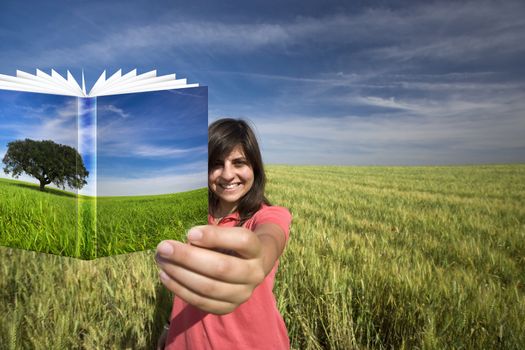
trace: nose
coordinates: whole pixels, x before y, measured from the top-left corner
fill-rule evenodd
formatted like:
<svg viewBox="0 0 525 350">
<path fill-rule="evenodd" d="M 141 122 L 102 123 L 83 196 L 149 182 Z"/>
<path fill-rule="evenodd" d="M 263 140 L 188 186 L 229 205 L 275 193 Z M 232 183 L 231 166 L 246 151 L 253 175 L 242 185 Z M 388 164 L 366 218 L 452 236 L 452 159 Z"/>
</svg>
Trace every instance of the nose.
<svg viewBox="0 0 525 350">
<path fill-rule="evenodd" d="M 233 165 L 229 163 L 225 163 L 223 168 L 222 170 L 221 177 L 226 180 L 231 180 L 235 176 L 234 171 Z"/>
</svg>

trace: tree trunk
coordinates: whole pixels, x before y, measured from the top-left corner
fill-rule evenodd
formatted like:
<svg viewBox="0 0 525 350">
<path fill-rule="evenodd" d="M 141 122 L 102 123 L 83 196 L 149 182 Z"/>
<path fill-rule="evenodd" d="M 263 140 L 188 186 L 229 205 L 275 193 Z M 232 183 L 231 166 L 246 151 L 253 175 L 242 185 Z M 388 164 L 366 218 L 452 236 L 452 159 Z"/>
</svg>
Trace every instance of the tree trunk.
<svg viewBox="0 0 525 350">
<path fill-rule="evenodd" d="M 44 180 L 40 180 L 40 191 L 44 191 L 44 188 L 46 184 Z"/>
</svg>

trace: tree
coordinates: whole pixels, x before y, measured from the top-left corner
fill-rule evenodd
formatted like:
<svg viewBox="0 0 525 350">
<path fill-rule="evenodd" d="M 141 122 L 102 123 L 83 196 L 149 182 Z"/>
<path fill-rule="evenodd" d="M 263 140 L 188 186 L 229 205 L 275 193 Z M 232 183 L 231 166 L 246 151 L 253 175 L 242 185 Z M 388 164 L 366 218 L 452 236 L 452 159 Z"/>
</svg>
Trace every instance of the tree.
<svg viewBox="0 0 525 350">
<path fill-rule="evenodd" d="M 30 176 L 34 177 L 40 181 L 40 190 L 43 191 L 45 186 L 51 183 L 64 189 L 66 184 L 71 188 L 80 189 L 87 184 L 86 178 L 89 174 L 84 165 L 82 158 L 76 149 L 66 145 L 58 144 L 50 140 L 36 141 L 29 139 L 12 141 L 8 143 L 8 149 L 2 160 L 5 164 L 4 172 L 7 174 L 12 173 L 13 177 L 18 178 L 23 172 Z"/>
</svg>

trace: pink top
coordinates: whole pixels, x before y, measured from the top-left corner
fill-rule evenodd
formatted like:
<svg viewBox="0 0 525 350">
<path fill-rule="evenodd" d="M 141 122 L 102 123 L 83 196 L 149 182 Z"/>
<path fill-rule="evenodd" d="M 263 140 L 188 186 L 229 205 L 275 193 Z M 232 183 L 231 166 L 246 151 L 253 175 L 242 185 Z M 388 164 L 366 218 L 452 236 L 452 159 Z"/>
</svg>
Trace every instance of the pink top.
<svg viewBox="0 0 525 350">
<path fill-rule="evenodd" d="M 250 349 L 278 350 L 290 348 L 289 339 L 284 321 L 277 308 L 275 298 L 272 291 L 278 264 L 278 259 L 272 269 L 260 285 L 255 288 L 249 300 L 242 304 L 231 313 L 224 315 L 216 315 L 202 311 L 178 298 L 174 298 L 169 330 L 165 349 L 171 350 L 192 349 L 201 350 L 210 349 L 217 350 Z M 264 205 L 242 226 L 253 231 L 260 225 L 266 223 L 274 223 L 280 225 L 288 240 L 291 215 L 287 209 L 282 207 Z M 219 222 L 219 226 L 232 227 L 237 223 L 239 217 L 236 212 L 224 218 Z M 208 215 L 208 223 L 213 225 L 213 218 Z"/>
</svg>

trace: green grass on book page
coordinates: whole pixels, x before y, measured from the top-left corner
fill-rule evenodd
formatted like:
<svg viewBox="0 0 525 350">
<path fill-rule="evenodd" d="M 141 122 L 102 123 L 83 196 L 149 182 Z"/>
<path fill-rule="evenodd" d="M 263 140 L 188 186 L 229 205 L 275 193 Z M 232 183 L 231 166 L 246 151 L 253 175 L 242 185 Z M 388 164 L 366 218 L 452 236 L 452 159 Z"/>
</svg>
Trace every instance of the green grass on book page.
<svg viewBox="0 0 525 350">
<path fill-rule="evenodd" d="M 207 189 L 204 188 L 181 193 L 150 196 L 116 197 L 89 197 L 50 188 L 43 192 L 39 191 L 37 185 L 14 180 L 0 179 L 0 245 L 65 256 L 87 259 L 134 252 L 153 248 L 163 239 L 181 239 L 190 227 L 206 223 L 207 213 Z"/>
</svg>

